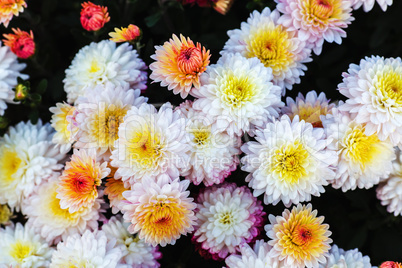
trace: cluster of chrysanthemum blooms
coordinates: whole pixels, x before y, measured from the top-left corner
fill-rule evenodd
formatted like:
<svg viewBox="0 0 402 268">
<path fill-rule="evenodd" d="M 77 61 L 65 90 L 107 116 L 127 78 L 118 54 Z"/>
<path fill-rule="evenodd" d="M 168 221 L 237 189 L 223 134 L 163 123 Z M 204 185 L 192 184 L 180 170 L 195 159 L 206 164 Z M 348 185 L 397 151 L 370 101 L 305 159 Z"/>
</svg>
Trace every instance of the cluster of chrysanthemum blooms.
<svg viewBox="0 0 402 268">
<path fill-rule="evenodd" d="M 21 123 L 9 129 L 0 142 L 0 221 L 11 226 L 0 229 L 0 264 L 31 267 L 60 267 L 92 265 L 98 267 L 158 267 L 158 245 L 174 244 L 180 236 L 190 234 L 201 256 L 225 261 L 228 267 L 350 267 L 371 267 L 370 260 L 356 249 L 345 251 L 332 244 L 329 227 L 311 206 L 299 204 L 323 193 L 328 184 L 346 191 L 378 185 L 378 198 L 395 215 L 402 215 L 401 200 L 402 175 L 401 154 L 397 147 L 401 145 L 402 125 L 402 63 L 400 58 L 367 57 L 342 74 L 343 80 L 337 89 L 348 98 L 345 103 L 329 103 L 324 94 L 312 91 L 295 99 L 286 98 L 286 106 L 280 99 L 292 85 L 299 82 L 313 51 L 319 54 L 324 40 L 340 42 L 345 33 L 342 29 L 352 21 L 351 10 L 363 5 L 367 12 L 375 1 L 314 1 L 278 0 L 277 10 L 254 11 L 240 29 L 232 30 L 216 64 L 209 64 L 210 52 L 187 38 L 175 35 L 162 46 L 157 46 L 149 77 L 185 99 L 189 94 L 195 97 L 193 101 L 186 100 L 176 108 L 167 102 L 157 109 L 140 92 L 146 89 L 147 74 L 145 64 L 127 42 L 118 46 L 112 41 L 106 40 L 83 47 L 76 55 L 66 73 L 64 86 L 68 101 L 49 108 L 53 115 L 50 123 Z M 1 47 L 10 64 L 4 68 L 12 71 L 9 82 L 19 76 L 23 67 L 6 47 Z M 265 204 L 283 203 L 287 208 L 281 216 L 267 215 L 257 197 L 262 195 Z M 241 170 L 250 172 L 246 179 L 248 186 L 239 187 L 227 178 L 242 162 Z M 13 211 L 19 211 L 28 218 L 25 224 L 11 224 Z M 191 197 L 187 189 L 190 183 L 203 186 Z M 384 10 L 392 1 L 377 1 Z M 382 267 L 392 267 L 400 264 L 387 262 Z M 115 216 L 106 218 L 108 208 Z M 269 240 L 264 242 L 264 231 Z"/>
</svg>

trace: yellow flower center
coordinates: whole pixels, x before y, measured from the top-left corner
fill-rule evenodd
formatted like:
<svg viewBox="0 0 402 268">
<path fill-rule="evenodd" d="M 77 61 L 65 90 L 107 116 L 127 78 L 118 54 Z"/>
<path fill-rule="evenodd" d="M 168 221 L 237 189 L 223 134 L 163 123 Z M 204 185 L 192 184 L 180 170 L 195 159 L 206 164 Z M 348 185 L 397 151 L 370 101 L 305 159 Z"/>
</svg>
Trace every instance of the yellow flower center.
<svg viewBox="0 0 402 268">
<path fill-rule="evenodd" d="M 402 107 L 402 74 L 391 71 L 383 74 L 378 77 L 377 81 L 374 85 L 377 90 L 381 93 L 382 99 L 379 101 L 383 104 L 389 103 L 388 105 Z"/>
<path fill-rule="evenodd" d="M 122 180 L 117 180 L 112 177 L 111 178 L 107 178 L 107 181 L 105 185 L 105 189 L 104 193 L 107 195 L 109 199 L 114 200 L 114 199 L 121 200 L 123 199 L 123 197 L 122 193 L 127 190 L 124 186 L 124 184 Z"/>
<path fill-rule="evenodd" d="M 91 73 L 96 73 L 102 68 L 99 65 L 98 61 L 94 59 L 95 60 L 92 60 L 91 64 L 88 71 Z"/>
<path fill-rule="evenodd" d="M 367 164 L 371 164 L 376 158 L 376 157 L 382 150 L 381 146 L 381 142 L 375 134 L 367 137 L 364 133 L 364 128 L 360 127 L 356 127 L 348 133 L 344 138 L 343 143 L 345 147 L 344 150 L 346 150 L 346 155 L 351 161 L 360 165 L 363 170 L 364 170 Z"/>
<path fill-rule="evenodd" d="M 72 116 L 75 110 L 75 107 L 68 104 L 63 104 L 60 108 L 60 112 L 52 116 L 52 119 L 54 122 L 53 126 L 57 132 L 62 134 L 65 138 L 65 140 L 69 141 L 72 135 L 71 131 L 67 129 L 69 122 L 67 119 L 67 116 Z"/>
<path fill-rule="evenodd" d="M 19 240 L 10 246 L 10 256 L 19 263 L 22 263 L 24 259 L 34 254 L 35 248 L 31 243 L 24 241 Z"/>
<path fill-rule="evenodd" d="M 303 13 L 307 15 L 305 19 L 315 26 L 322 28 L 326 27 L 330 20 L 341 19 L 343 11 L 342 8 L 342 1 L 338 0 L 304 0 L 304 6 Z"/>
<path fill-rule="evenodd" d="M 252 84 L 247 77 L 239 77 L 232 75 L 234 74 L 229 74 L 222 82 L 219 88 L 220 94 L 221 94 L 221 98 L 226 105 L 233 109 L 240 108 L 245 104 L 251 100 L 255 94 L 253 82 Z"/>
<path fill-rule="evenodd" d="M 186 214 L 188 213 L 188 209 L 180 205 L 176 200 L 166 198 L 162 200 L 155 200 L 155 203 L 148 204 L 144 207 L 145 211 L 140 214 L 137 219 L 140 223 L 142 227 L 142 231 L 145 233 L 145 237 L 150 236 L 157 241 L 161 241 L 165 238 L 169 238 L 176 237 L 184 227 L 188 227 L 189 224 L 186 219 Z"/>
<path fill-rule="evenodd" d="M 233 213 L 227 212 L 222 213 L 219 217 L 219 222 L 224 225 L 231 225 L 234 221 L 232 214 Z"/>
<path fill-rule="evenodd" d="M 15 151 L 3 147 L 3 148 L 0 152 L 0 185 L 5 186 L 7 186 L 11 184 L 17 179 L 14 175 L 18 170 L 24 166 L 23 162 Z"/>
<path fill-rule="evenodd" d="M 53 194 L 49 195 L 48 204 L 49 211 L 53 217 L 61 219 L 64 221 L 75 222 L 80 216 L 79 214 L 82 209 L 82 208 L 78 211 L 71 213 L 70 213 L 68 208 L 64 209 L 63 210 L 60 206 L 60 201 L 61 200 L 56 197 L 57 193 L 55 188 Z"/>
<path fill-rule="evenodd" d="M 9 222 L 10 218 L 12 215 L 12 213 L 7 205 L 5 204 L 1 205 L 0 203 L 0 225 Z"/>
<path fill-rule="evenodd" d="M 295 115 L 299 115 L 300 120 L 303 120 L 312 124 L 314 128 L 315 127 L 319 127 L 321 128 L 323 127 L 322 122 L 320 118 L 321 115 L 325 115 L 329 113 L 327 109 L 327 105 L 320 105 L 319 103 L 315 105 L 308 104 L 303 106 L 299 106 L 297 111 L 293 114 L 290 116 L 292 120 L 293 119 Z"/>
<path fill-rule="evenodd" d="M 276 26 L 272 25 L 260 28 L 250 33 L 252 37 L 247 41 L 247 58 L 257 57 L 265 66 L 271 68 L 274 76 L 278 76 L 287 70 L 293 61 L 293 54 L 289 50 L 291 43 L 289 39 L 289 35 L 287 31 L 280 25 Z"/>
<path fill-rule="evenodd" d="M 305 176 L 306 176 L 307 172 L 305 168 L 308 164 L 308 152 L 300 141 L 296 141 L 293 143 L 288 143 L 281 146 L 281 148 L 275 150 L 274 154 L 271 160 L 271 172 L 278 176 L 282 180 L 289 184 L 293 184 L 298 183 L 299 180 Z"/>
<path fill-rule="evenodd" d="M 108 147 L 113 149 L 115 140 L 118 138 L 118 130 L 119 126 L 122 122 L 124 117 L 127 113 L 128 107 L 119 107 L 113 104 L 104 106 L 100 104 L 99 111 L 95 116 L 92 127 L 92 132 L 91 134 L 100 147 Z"/>
<path fill-rule="evenodd" d="M 200 129 L 202 130 L 194 131 L 193 133 L 194 137 L 193 141 L 196 145 L 198 147 L 202 147 L 206 145 L 210 142 L 211 135 L 210 131 L 205 129 Z"/>
<path fill-rule="evenodd" d="M 129 141 L 127 148 L 131 160 L 133 165 L 139 165 L 143 168 L 150 168 L 158 166 L 161 159 L 163 155 L 163 145 L 161 144 L 160 137 L 157 133 L 152 133 L 149 129 L 143 130 L 142 129 L 139 131 L 134 133 Z"/>
</svg>

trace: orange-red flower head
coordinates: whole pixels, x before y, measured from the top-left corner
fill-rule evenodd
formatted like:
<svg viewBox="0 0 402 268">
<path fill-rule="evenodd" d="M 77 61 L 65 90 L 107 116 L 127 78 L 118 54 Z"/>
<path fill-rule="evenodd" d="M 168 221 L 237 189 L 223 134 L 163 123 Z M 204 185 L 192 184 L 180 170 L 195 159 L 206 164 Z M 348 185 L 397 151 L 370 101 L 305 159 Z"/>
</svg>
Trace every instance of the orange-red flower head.
<svg viewBox="0 0 402 268">
<path fill-rule="evenodd" d="M 385 261 L 387 262 L 383 262 L 380 266 L 380 268 L 402 268 L 402 264 L 397 262 L 389 261 Z"/>
<path fill-rule="evenodd" d="M 136 41 L 140 38 L 141 34 L 141 31 L 138 26 L 131 24 L 126 28 L 122 27 L 121 29 L 115 28 L 115 32 L 113 32 L 109 33 L 110 39 L 112 41 L 117 42 L 115 43 L 122 42 L 132 42 Z"/>
<path fill-rule="evenodd" d="M 156 61 L 149 66 L 152 71 L 150 78 L 157 82 L 161 82 L 161 86 L 168 86 L 168 90 L 173 90 L 174 94 L 180 94 L 182 98 L 185 98 L 194 86 L 197 90 L 200 86 L 200 76 L 206 69 L 209 64 L 210 53 L 197 42 L 196 46 L 190 38 L 186 38 L 182 35 L 180 35 L 180 39 L 175 35 L 173 34 L 172 38 L 162 46 L 157 46 L 155 54 L 150 57 Z"/>
<path fill-rule="evenodd" d="M 104 26 L 104 24 L 110 21 L 110 19 L 109 15 L 107 11 L 107 7 L 105 7 L 93 4 L 94 3 L 87 1 L 89 2 L 86 2 L 82 3 L 82 7 L 80 15 L 81 15 L 80 19 L 82 27 L 86 30 L 89 31 L 96 31 L 100 29 Z"/>
<path fill-rule="evenodd" d="M 17 55 L 17 57 L 24 59 L 26 59 L 32 56 L 35 52 L 35 43 L 33 39 L 33 35 L 32 31 L 29 32 L 23 31 L 18 28 L 17 29 L 13 28 L 12 29 L 14 33 L 15 34 L 6 34 L 2 35 L 7 39 L 3 39 L 4 44 L 8 46 L 13 53 Z"/>
<path fill-rule="evenodd" d="M 5 27 L 8 27 L 8 25 L 13 16 L 18 16 L 19 12 L 23 12 L 24 8 L 28 7 L 25 1 L 26 0 L 0 0 L 0 23 L 3 23 Z"/>
</svg>

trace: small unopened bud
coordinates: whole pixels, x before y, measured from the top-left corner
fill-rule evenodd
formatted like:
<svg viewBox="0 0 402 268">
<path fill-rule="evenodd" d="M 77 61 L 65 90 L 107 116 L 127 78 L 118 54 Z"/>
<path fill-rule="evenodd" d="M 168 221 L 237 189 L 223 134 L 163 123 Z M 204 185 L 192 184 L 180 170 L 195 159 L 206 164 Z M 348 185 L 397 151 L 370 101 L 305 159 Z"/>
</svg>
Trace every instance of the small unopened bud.
<svg viewBox="0 0 402 268">
<path fill-rule="evenodd" d="M 22 84 L 18 84 L 15 89 L 15 96 L 14 100 L 17 101 L 21 101 L 26 99 L 29 93 L 29 88 L 26 86 Z"/>
</svg>

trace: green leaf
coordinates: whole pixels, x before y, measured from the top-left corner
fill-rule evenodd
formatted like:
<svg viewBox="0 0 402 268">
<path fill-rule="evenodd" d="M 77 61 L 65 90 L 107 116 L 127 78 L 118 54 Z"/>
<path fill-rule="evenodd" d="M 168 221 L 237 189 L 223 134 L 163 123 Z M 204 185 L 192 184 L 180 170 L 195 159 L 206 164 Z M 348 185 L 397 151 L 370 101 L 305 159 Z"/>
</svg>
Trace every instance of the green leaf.
<svg viewBox="0 0 402 268">
<path fill-rule="evenodd" d="M 39 83 L 36 90 L 37 93 L 43 95 L 41 94 L 45 93 L 46 89 L 47 89 L 48 83 L 47 79 L 42 79 Z"/>
</svg>

